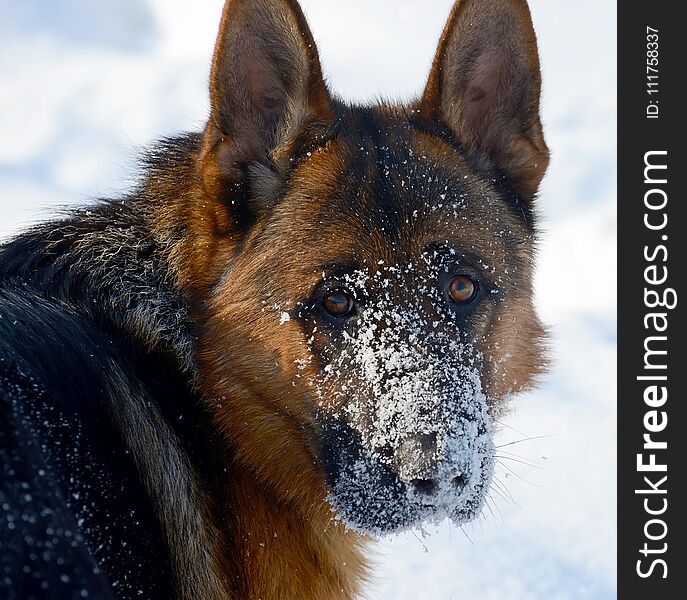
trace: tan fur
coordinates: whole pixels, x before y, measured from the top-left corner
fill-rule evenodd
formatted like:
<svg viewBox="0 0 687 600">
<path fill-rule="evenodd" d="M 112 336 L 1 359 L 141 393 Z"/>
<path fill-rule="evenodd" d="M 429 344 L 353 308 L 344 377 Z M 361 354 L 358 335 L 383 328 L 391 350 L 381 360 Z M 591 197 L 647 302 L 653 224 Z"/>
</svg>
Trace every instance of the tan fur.
<svg viewBox="0 0 687 600">
<path fill-rule="evenodd" d="M 200 333 L 199 367 L 204 376 L 204 390 L 213 401 L 210 405 L 215 423 L 235 451 L 236 470 L 232 471 L 241 481 L 231 481 L 242 519 L 232 539 L 245 559 L 241 565 L 239 592 L 241 598 L 263 598 L 344 599 L 356 597 L 367 572 L 362 553 L 366 540 L 333 521 L 316 451 L 308 447 L 303 431 L 318 428 L 306 383 L 317 375 L 312 368 L 299 369 L 296 360 L 309 361 L 305 344 L 295 344 L 290 322 L 280 326 L 273 310 L 261 312 L 254 302 L 264 263 L 249 251 L 215 289 L 208 310 L 209 318 Z M 340 157 L 331 146 L 294 177 L 294 194 L 309 192 L 313 200 L 327 198 L 331 184 L 325 174 L 340 172 Z M 294 265 L 303 259 L 289 247 L 275 252 L 284 257 L 284 265 L 271 265 L 283 274 L 283 289 L 290 291 L 291 297 L 281 299 L 285 306 L 295 301 L 297 294 L 311 284 Z M 217 339 L 222 339 L 222 354 L 217 353 Z M 302 382 L 303 388 L 294 387 L 293 381 Z M 271 236 L 278 247 L 279 237 Z M 338 247 L 332 258 L 341 255 Z M 320 274 L 311 273 L 312 281 Z M 251 237 L 244 244 L 250 246 Z"/>
<path fill-rule="evenodd" d="M 118 376 L 109 391 L 121 433 L 142 476 L 142 480 L 158 507 L 163 530 L 172 553 L 173 567 L 179 585 L 178 600 L 226 600 L 229 590 L 227 556 L 217 550 L 223 537 L 210 515 L 207 494 L 199 486 L 192 466 L 174 434 L 167 425 L 156 407 L 143 396 L 132 396 L 124 375 L 115 363 L 110 364 L 111 373 Z"/>
</svg>

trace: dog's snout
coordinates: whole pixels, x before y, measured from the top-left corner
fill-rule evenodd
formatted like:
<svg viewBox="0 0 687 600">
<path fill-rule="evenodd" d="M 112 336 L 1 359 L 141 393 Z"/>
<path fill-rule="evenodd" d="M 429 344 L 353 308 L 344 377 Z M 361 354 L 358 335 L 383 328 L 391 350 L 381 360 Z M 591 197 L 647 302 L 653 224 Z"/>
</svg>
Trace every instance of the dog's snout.
<svg viewBox="0 0 687 600">
<path fill-rule="evenodd" d="M 437 439 L 435 433 L 429 434 L 413 434 L 408 436 L 401 442 L 396 450 L 396 461 L 399 474 L 402 479 L 411 482 L 425 482 L 420 486 L 429 487 L 426 482 L 433 482 L 437 473 Z"/>
</svg>

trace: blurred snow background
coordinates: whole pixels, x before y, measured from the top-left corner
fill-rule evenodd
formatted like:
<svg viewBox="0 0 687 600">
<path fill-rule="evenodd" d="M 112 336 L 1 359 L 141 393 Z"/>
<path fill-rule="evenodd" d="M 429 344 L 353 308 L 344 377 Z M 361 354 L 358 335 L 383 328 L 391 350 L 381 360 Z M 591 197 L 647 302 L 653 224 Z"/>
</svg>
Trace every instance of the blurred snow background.
<svg viewBox="0 0 687 600">
<path fill-rule="evenodd" d="M 610 0 L 530 0 L 544 71 L 543 118 L 553 160 L 539 199 L 545 232 L 540 251 L 537 293 L 539 312 L 551 326 L 554 367 L 539 390 L 516 399 L 497 439 L 514 460 L 502 460 L 490 510 L 480 522 L 459 529 L 448 525 L 385 540 L 377 547 L 377 580 L 369 590 L 368 599 L 554 600 L 615 599 L 616 537 L 616 354 L 616 162 L 616 38 L 615 3 Z M 66 205 L 87 202 L 90 197 L 115 194 L 128 188 L 137 150 L 162 135 L 202 127 L 208 108 L 206 89 L 209 63 L 222 1 L 135 0 L 0 0 L 0 238 Z M 346 99 L 365 101 L 378 97 L 407 98 L 420 92 L 442 27 L 453 0 L 301 0 L 320 48 L 323 66 L 332 88 Z"/>
</svg>

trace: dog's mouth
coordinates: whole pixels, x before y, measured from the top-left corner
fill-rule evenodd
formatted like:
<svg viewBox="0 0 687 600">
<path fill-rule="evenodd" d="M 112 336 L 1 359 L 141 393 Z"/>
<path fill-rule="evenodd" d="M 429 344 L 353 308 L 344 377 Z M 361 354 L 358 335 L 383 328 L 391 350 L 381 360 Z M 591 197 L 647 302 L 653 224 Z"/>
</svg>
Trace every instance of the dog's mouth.
<svg viewBox="0 0 687 600">
<path fill-rule="evenodd" d="M 456 417 L 436 438 L 436 443 L 429 450 L 422 436 L 413 436 L 414 444 L 402 444 L 393 453 L 368 449 L 358 433 L 347 425 L 338 424 L 334 437 L 336 441 L 327 462 L 331 491 L 329 499 L 339 519 L 349 527 L 360 532 L 376 535 L 389 534 L 426 523 L 438 523 L 448 518 L 457 525 L 469 522 L 479 515 L 486 498 L 493 472 L 495 451 L 488 422 Z"/>
<path fill-rule="evenodd" d="M 466 523 L 479 515 L 490 485 L 495 458 L 495 450 L 491 435 L 491 420 L 487 398 L 483 392 L 478 369 L 467 362 L 459 362 L 452 357 L 430 361 L 425 354 L 423 368 L 396 374 L 381 385 L 369 386 L 366 394 L 338 398 L 340 408 L 329 413 L 326 403 L 322 405 L 324 463 L 331 489 L 330 500 L 338 516 L 347 526 L 362 532 L 379 535 L 395 532 L 427 522 L 440 522 L 447 518 L 458 524 Z M 361 377 L 355 391 L 366 390 L 366 379 Z"/>
</svg>

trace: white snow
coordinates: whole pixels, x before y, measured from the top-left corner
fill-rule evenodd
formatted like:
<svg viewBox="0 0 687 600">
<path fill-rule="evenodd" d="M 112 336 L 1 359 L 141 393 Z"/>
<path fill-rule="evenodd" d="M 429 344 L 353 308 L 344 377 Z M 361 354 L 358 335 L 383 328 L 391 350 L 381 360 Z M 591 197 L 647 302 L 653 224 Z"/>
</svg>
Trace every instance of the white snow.
<svg viewBox="0 0 687 600">
<path fill-rule="evenodd" d="M 514 400 L 512 415 L 497 422 L 496 443 L 503 457 L 497 462 L 489 506 L 477 523 L 457 527 L 445 523 L 423 538 L 412 532 L 383 541 L 378 550 L 377 581 L 367 594 L 368 600 L 419 598 L 475 600 L 545 600 L 611 599 L 616 597 L 615 354 L 616 349 L 615 66 L 615 4 L 609 0 L 529 0 L 539 38 L 544 80 L 543 107 L 546 136 L 552 151 L 552 162 L 541 191 L 540 206 L 545 232 L 540 248 L 536 292 L 539 311 L 552 328 L 553 369 L 538 390 Z M 191 3 L 180 0 L 69 0 L 52 9 L 37 0 L 0 0 L 0 237 L 54 212 L 63 205 L 85 202 L 89 196 L 116 193 L 128 186 L 136 148 L 162 135 L 200 127 L 208 113 L 206 89 L 209 61 L 221 9 L 221 0 Z M 408 97 L 420 91 L 451 0 L 348 0 L 303 0 L 331 86 L 349 100 L 367 100 L 379 96 Z"/>
</svg>

